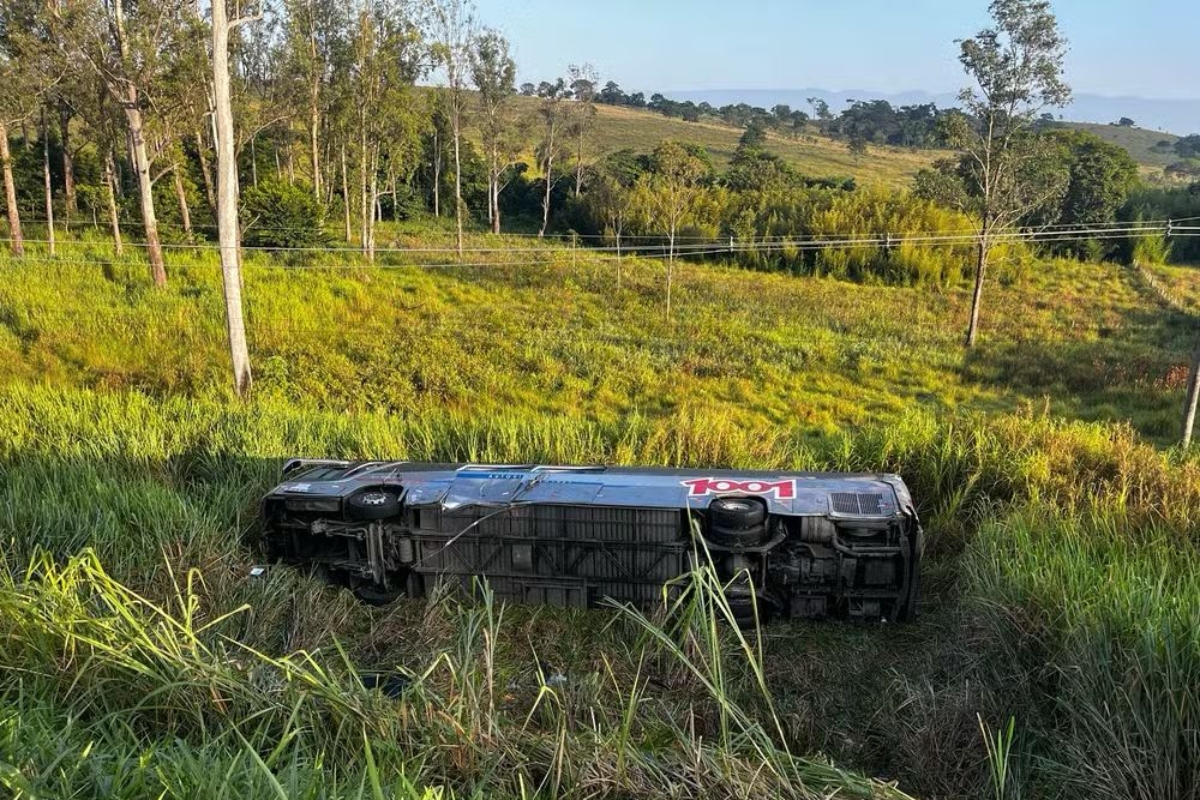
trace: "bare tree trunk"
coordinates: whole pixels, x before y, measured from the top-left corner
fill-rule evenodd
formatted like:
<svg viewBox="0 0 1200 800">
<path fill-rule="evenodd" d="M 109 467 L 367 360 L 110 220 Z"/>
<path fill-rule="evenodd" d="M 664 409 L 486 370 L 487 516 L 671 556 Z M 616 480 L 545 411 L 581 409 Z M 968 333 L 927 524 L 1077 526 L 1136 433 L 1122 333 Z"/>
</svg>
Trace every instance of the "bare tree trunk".
<svg viewBox="0 0 1200 800">
<path fill-rule="evenodd" d="M 150 161 L 147 152 L 140 94 L 137 84 L 132 80 L 126 80 L 120 103 L 124 111 L 128 128 L 128 143 L 132 162 L 137 176 L 141 213 L 152 277 L 155 287 L 164 287 L 167 281 L 154 204 Z M 123 63 L 128 63 L 129 51 L 124 22 L 124 5 L 118 2 L 112 5 L 115 16 L 118 50 Z"/>
<path fill-rule="evenodd" d="M 360 245 L 362 250 L 367 256 L 369 261 L 373 261 L 373 253 L 369 252 L 368 240 L 369 236 L 369 229 L 374 212 L 368 196 L 369 186 L 369 171 L 365 114 L 366 110 L 364 106 L 360 110 L 360 156 L 359 161 L 360 173 L 359 177 L 360 215 Z"/>
<path fill-rule="evenodd" d="M 456 108 L 455 113 L 454 136 L 455 186 L 456 220 L 457 234 L 457 247 L 459 258 L 463 255 L 464 246 L 463 237 L 463 203 L 461 191 L 461 155 L 460 151 L 461 135 L 461 127 L 460 111 Z M 455 103 L 459 103 L 456 98 Z"/>
<path fill-rule="evenodd" d="M 24 255 L 24 243 L 16 194 L 15 183 L 12 166 L 12 157 L 9 144 L 7 125 L 0 121 L 0 162 L 2 162 L 6 205 L 12 254 L 19 257 Z"/>
<path fill-rule="evenodd" d="M 489 173 L 487 192 L 487 218 L 489 225 L 493 222 L 494 216 L 494 181 L 490 172 Z"/>
<path fill-rule="evenodd" d="M 970 349 L 975 345 L 978 331 L 979 316 L 986 270 L 990 245 L 990 232 L 984 232 L 980 238 L 978 249 L 974 289 L 968 329 L 965 341 L 965 346 Z"/>
<path fill-rule="evenodd" d="M 433 191 L 433 204 L 435 217 L 440 217 L 440 192 L 441 170 L 441 153 L 439 137 L 435 129 L 434 136 L 434 153 L 433 166 L 434 170 Z"/>
<path fill-rule="evenodd" d="M 219 241 L 234 389 L 239 398 L 247 396 L 251 390 L 252 378 L 242 307 L 238 218 L 238 191 L 237 166 L 234 145 L 234 129 L 230 86 L 228 38 L 231 26 L 226 16 L 225 0 L 212 2 L 214 108 L 217 136 L 217 212 Z"/>
<path fill-rule="evenodd" d="M 185 233 L 190 237 L 192 233 L 192 226 L 189 206 L 187 198 L 186 191 L 182 178 L 182 168 L 180 164 L 176 164 L 173 169 L 173 179 L 174 187 L 180 210 L 182 226 Z"/>
<path fill-rule="evenodd" d="M 671 311 L 673 280 L 676 229 L 674 223 L 671 227 L 669 235 L 669 255 L 667 267 L 666 306 L 666 316 L 669 321 L 671 315 Z"/>
<path fill-rule="evenodd" d="M 201 174 L 204 185 L 206 196 L 210 209 L 215 217 L 216 211 L 216 199 L 212 176 L 210 170 L 210 166 L 206 154 L 207 147 L 204 142 L 202 132 L 198 129 L 195 134 L 195 139 Z"/>
<path fill-rule="evenodd" d="M 367 252 L 368 260 L 373 264 L 375 257 L 375 235 L 377 214 L 379 213 L 378 202 L 378 144 L 372 146 L 370 177 L 367 189 L 367 195 L 365 199 L 369 201 L 369 211 L 368 220 L 365 227 L 365 247 Z"/>
<path fill-rule="evenodd" d="M 345 239 L 347 243 L 352 243 L 352 224 L 350 207 L 347 159 L 345 144 L 343 141 L 341 148 L 341 170 L 344 213 L 345 233 Z"/>
<path fill-rule="evenodd" d="M 322 181 L 319 138 L 320 116 L 319 109 L 315 102 L 311 110 L 310 129 L 311 167 L 313 176 L 314 196 L 319 203 L 322 199 Z"/>
<path fill-rule="evenodd" d="M 123 247 L 115 187 L 116 179 L 113 153 L 111 147 L 106 148 L 104 163 L 104 179 L 110 224 L 114 241 L 115 252 L 119 257 L 123 252 Z"/>
<path fill-rule="evenodd" d="M 154 204 L 151 171 L 144 135 L 143 119 L 136 88 L 131 85 L 128 91 L 127 102 L 123 105 L 129 129 L 129 143 L 133 164 L 137 177 L 141 213 L 153 281 L 156 287 L 164 287 L 167 281 Z"/>
<path fill-rule="evenodd" d="M 321 203 L 322 191 L 322 182 L 319 137 L 321 119 L 320 106 L 321 73 L 317 68 L 317 51 L 314 10 L 312 0 L 308 1 L 309 42 L 312 76 L 310 87 L 310 122 L 309 129 L 314 197 Z"/>
<path fill-rule="evenodd" d="M 584 154 L 586 130 L 584 121 L 582 119 L 579 124 L 579 138 L 576 161 L 575 175 L 574 196 L 578 199 L 581 195 L 584 172 Z"/>
<path fill-rule="evenodd" d="M 78 213 L 77 193 L 74 172 L 73 156 L 70 144 L 70 123 L 73 116 L 70 106 L 65 102 L 59 101 L 59 117 L 60 139 L 62 151 L 62 165 L 64 184 L 64 194 L 66 218 L 67 222 Z"/>
<path fill-rule="evenodd" d="M 1183 424 L 1182 444 L 1185 449 L 1189 447 L 1193 438 L 1194 426 L 1197 409 L 1197 403 L 1200 398 L 1200 345 L 1193 352 L 1191 360 L 1190 370 L 1186 396 Z"/>
<path fill-rule="evenodd" d="M 252 184 L 256 189 L 258 186 L 258 176 L 257 167 L 256 146 L 255 141 L 256 137 L 252 137 L 250 140 L 251 162 L 251 170 Z"/>
<path fill-rule="evenodd" d="M 50 256 L 55 256 L 55 232 L 53 198 L 53 191 L 50 167 L 50 151 L 48 122 L 44 106 L 41 113 L 41 129 L 43 157 L 43 170 L 48 251 Z"/>
<path fill-rule="evenodd" d="M 553 166 L 553 157 L 548 157 L 547 162 L 545 181 L 545 190 L 542 203 L 543 217 L 541 227 L 538 234 L 538 238 L 543 238 L 548 228 L 549 215 L 550 211 L 552 183 L 551 178 Z"/>
<path fill-rule="evenodd" d="M 0 121 L 0 162 L 2 162 L 6 205 L 12 254 L 19 257 L 24 255 L 24 243 L 16 194 L 15 183 L 12 166 L 12 157 L 9 144 L 7 126 Z"/>
<path fill-rule="evenodd" d="M 499 189 L 499 181 L 497 176 L 492 182 L 491 204 L 493 209 L 492 214 L 492 232 L 497 235 L 501 233 L 501 216 L 498 203 Z"/>
</svg>

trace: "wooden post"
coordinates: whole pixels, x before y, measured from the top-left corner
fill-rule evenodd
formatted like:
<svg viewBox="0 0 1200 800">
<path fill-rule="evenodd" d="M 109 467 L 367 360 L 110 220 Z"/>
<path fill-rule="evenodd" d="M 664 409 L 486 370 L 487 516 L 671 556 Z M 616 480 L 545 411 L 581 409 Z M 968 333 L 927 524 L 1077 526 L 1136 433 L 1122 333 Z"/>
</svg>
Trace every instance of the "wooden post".
<svg viewBox="0 0 1200 800">
<path fill-rule="evenodd" d="M 1200 345 L 1192 353 L 1185 405 L 1183 423 L 1182 445 L 1185 449 L 1189 448 L 1193 437 L 1195 420 L 1197 409 L 1197 403 L 1200 398 Z"/>
</svg>

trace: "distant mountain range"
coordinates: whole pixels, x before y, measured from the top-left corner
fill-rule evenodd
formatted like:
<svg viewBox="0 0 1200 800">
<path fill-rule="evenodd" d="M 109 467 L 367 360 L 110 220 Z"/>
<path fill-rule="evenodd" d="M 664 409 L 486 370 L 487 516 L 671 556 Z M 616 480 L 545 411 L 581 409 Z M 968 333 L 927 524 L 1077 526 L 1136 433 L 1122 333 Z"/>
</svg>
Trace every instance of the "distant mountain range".
<svg viewBox="0 0 1200 800">
<path fill-rule="evenodd" d="M 819 97 L 825 100 L 834 111 L 841 110 L 849 100 L 886 100 L 896 106 L 930 103 L 944 109 L 958 105 L 956 93 L 935 94 L 922 91 L 891 93 L 867 90 L 849 90 L 835 91 L 813 88 L 800 89 L 735 89 L 662 92 L 669 98 L 681 101 L 708 102 L 715 106 L 742 103 L 768 108 L 784 103 L 795 109 L 809 111 L 808 98 Z M 1065 121 L 1109 123 L 1128 116 L 1140 127 L 1183 135 L 1200 131 L 1200 99 L 1159 99 L 1136 97 L 1113 97 L 1091 94 L 1077 94 L 1071 106 L 1058 112 Z"/>
</svg>

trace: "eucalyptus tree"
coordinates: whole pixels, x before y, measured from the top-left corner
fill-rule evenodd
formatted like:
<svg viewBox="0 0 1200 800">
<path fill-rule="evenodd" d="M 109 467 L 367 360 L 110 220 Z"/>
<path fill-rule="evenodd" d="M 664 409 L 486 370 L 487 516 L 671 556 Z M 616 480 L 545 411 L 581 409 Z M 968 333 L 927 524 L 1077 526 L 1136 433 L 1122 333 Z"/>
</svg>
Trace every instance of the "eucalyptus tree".
<svg viewBox="0 0 1200 800">
<path fill-rule="evenodd" d="M 285 13 L 283 31 L 287 52 L 287 76 L 296 83 L 299 104 L 306 107 L 306 121 L 312 189 L 318 202 L 326 202 L 325 159 L 322 155 L 328 145 L 322 139 L 326 132 L 326 119 L 335 100 L 334 89 L 337 70 L 343 65 L 348 44 L 348 4 L 339 0 L 284 0 Z"/>
<path fill-rule="evenodd" d="M 55 55 L 49 44 L 46 25 L 47 19 L 40 4 L 31 0 L 8 0 L 0 9 L 0 169 L 2 169 L 10 245 L 13 255 L 24 256 L 25 244 L 8 135 L 10 126 L 26 123 L 43 105 L 47 93 L 61 78 L 63 64 Z"/>
<path fill-rule="evenodd" d="M 525 144 L 527 128 L 513 101 L 517 91 L 515 83 L 516 65 L 509 51 L 509 44 L 503 36 L 494 30 L 485 30 L 477 38 L 471 52 L 471 66 L 472 78 L 479 97 L 479 127 L 488 176 L 488 216 L 494 234 L 501 231 L 499 200 L 503 177 L 517 161 Z"/>
<path fill-rule="evenodd" d="M 211 51 L 214 129 L 217 155 L 217 214 L 219 246 L 226 311 L 227 331 L 235 393 L 241 398 L 249 394 L 253 382 L 246 337 L 241 296 L 240 251 L 238 216 L 238 183 L 230 67 L 230 36 L 235 29 L 256 19 L 261 10 L 252 8 L 247 15 L 229 18 L 225 0 L 212 0 L 211 9 L 212 46 Z"/>
<path fill-rule="evenodd" d="M 380 172 L 385 169 L 393 175 L 413 167 L 420 144 L 420 121 L 413 86 L 425 67 L 420 27 L 410 5 L 382 0 L 362 0 L 351 36 L 352 67 L 350 71 L 351 93 L 353 97 L 359 172 L 360 243 L 368 258 L 374 258 L 377 209 L 380 192 Z"/>
<path fill-rule="evenodd" d="M 959 97 L 964 113 L 947 116 L 947 139 L 966 154 L 957 173 L 965 187 L 966 206 L 977 219 L 975 282 L 965 345 L 970 348 L 976 343 L 986 270 L 995 238 L 1047 203 L 1064 188 L 1059 181 L 1046 181 L 1039 164 L 1047 159 L 1046 144 L 1033 134 L 1035 123 L 1044 110 L 1067 105 L 1072 94 L 1062 75 L 1067 45 L 1048 0 L 993 0 L 989 9 L 994 24 L 960 43 L 960 62 L 976 86 L 962 90 Z"/>
<path fill-rule="evenodd" d="M 163 287 L 167 281 L 154 198 L 154 164 L 171 142 L 145 113 L 171 104 L 180 87 L 204 80 L 202 76 L 182 73 L 179 68 L 203 41 L 192 0 L 156 0 L 153 4 L 136 0 L 75 0 L 71 3 L 47 4 L 60 26 L 58 39 L 62 48 L 96 72 L 125 117 L 129 153 L 136 179 L 147 254 L 154 284 Z"/>
<path fill-rule="evenodd" d="M 668 255 L 666 267 L 666 317 L 670 319 L 677 236 L 679 229 L 692 211 L 704 180 L 709 171 L 709 166 L 693 149 L 674 141 L 664 141 L 655 148 L 652 159 L 654 170 L 639 181 L 638 192 L 644 205 L 644 214 L 650 223 L 666 234 L 668 241 Z"/>
<path fill-rule="evenodd" d="M 564 130 L 568 122 L 565 104 L 567 93 L 565 81 L 559 77 L 555 83 L 543 82 L 539 85 L 538 93 L 541 98 L 541 104 L 538 111 L 540 126 L 540 136 L 536 150 L 536 159 L 544 177 L 544 189 L 542 203 L 542 223 L 538 234 L 539 238 L 544 237 L 549 225 L 553 187 L 558 181 L 554 171 L 556 163 L 564 155 Z"/>
<path fill-rule="evenodd" d="M 591 152 L 596 113 L 596 87 L 599 81 L 599 75 L 591 64 L 571 65 L 568 70 L 570 91 L 574 100 L 570 107 L 570 135 L 574 159 L 574 194 L 577 199 L 583 191 L 584 178 L 591 163 Z"/>
<path fill-rule="evenodd" d="M 455 202 L 458 252 L 461 257 L 463 250 L 463 234 L 464 206 L 462 196 L 462 140 L 468 116 L 470 99 L 468 89 L 470 78 L 471 54 L 477 31 L 473 4 L 468 0 L 433 0 L 430 6 L 433 42 L 432 55 L 442 71 L 445 82 L 443 97 L 453 143 Z"/>
</svg>

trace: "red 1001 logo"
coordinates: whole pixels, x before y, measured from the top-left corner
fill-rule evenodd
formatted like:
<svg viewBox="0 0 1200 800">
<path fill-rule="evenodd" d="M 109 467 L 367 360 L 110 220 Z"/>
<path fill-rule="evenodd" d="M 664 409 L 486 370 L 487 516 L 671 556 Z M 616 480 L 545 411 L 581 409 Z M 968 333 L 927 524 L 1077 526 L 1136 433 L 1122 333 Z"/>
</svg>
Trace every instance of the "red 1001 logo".
<svg viewBox="0 0 1200 800">
<path fill-rule="evenodd" d="M 775 482 L 755 479 L 746 480 L 707 478 L 700 478 L 680 482 L 688 488 L 690 497 L 699 497 L 716 494 L 742 493 L 760 495 L 774 495 L 777 499 L 784 500 L 794 499 L 796 495 L 796 479 L 788 479 Z"/>
</svg>

